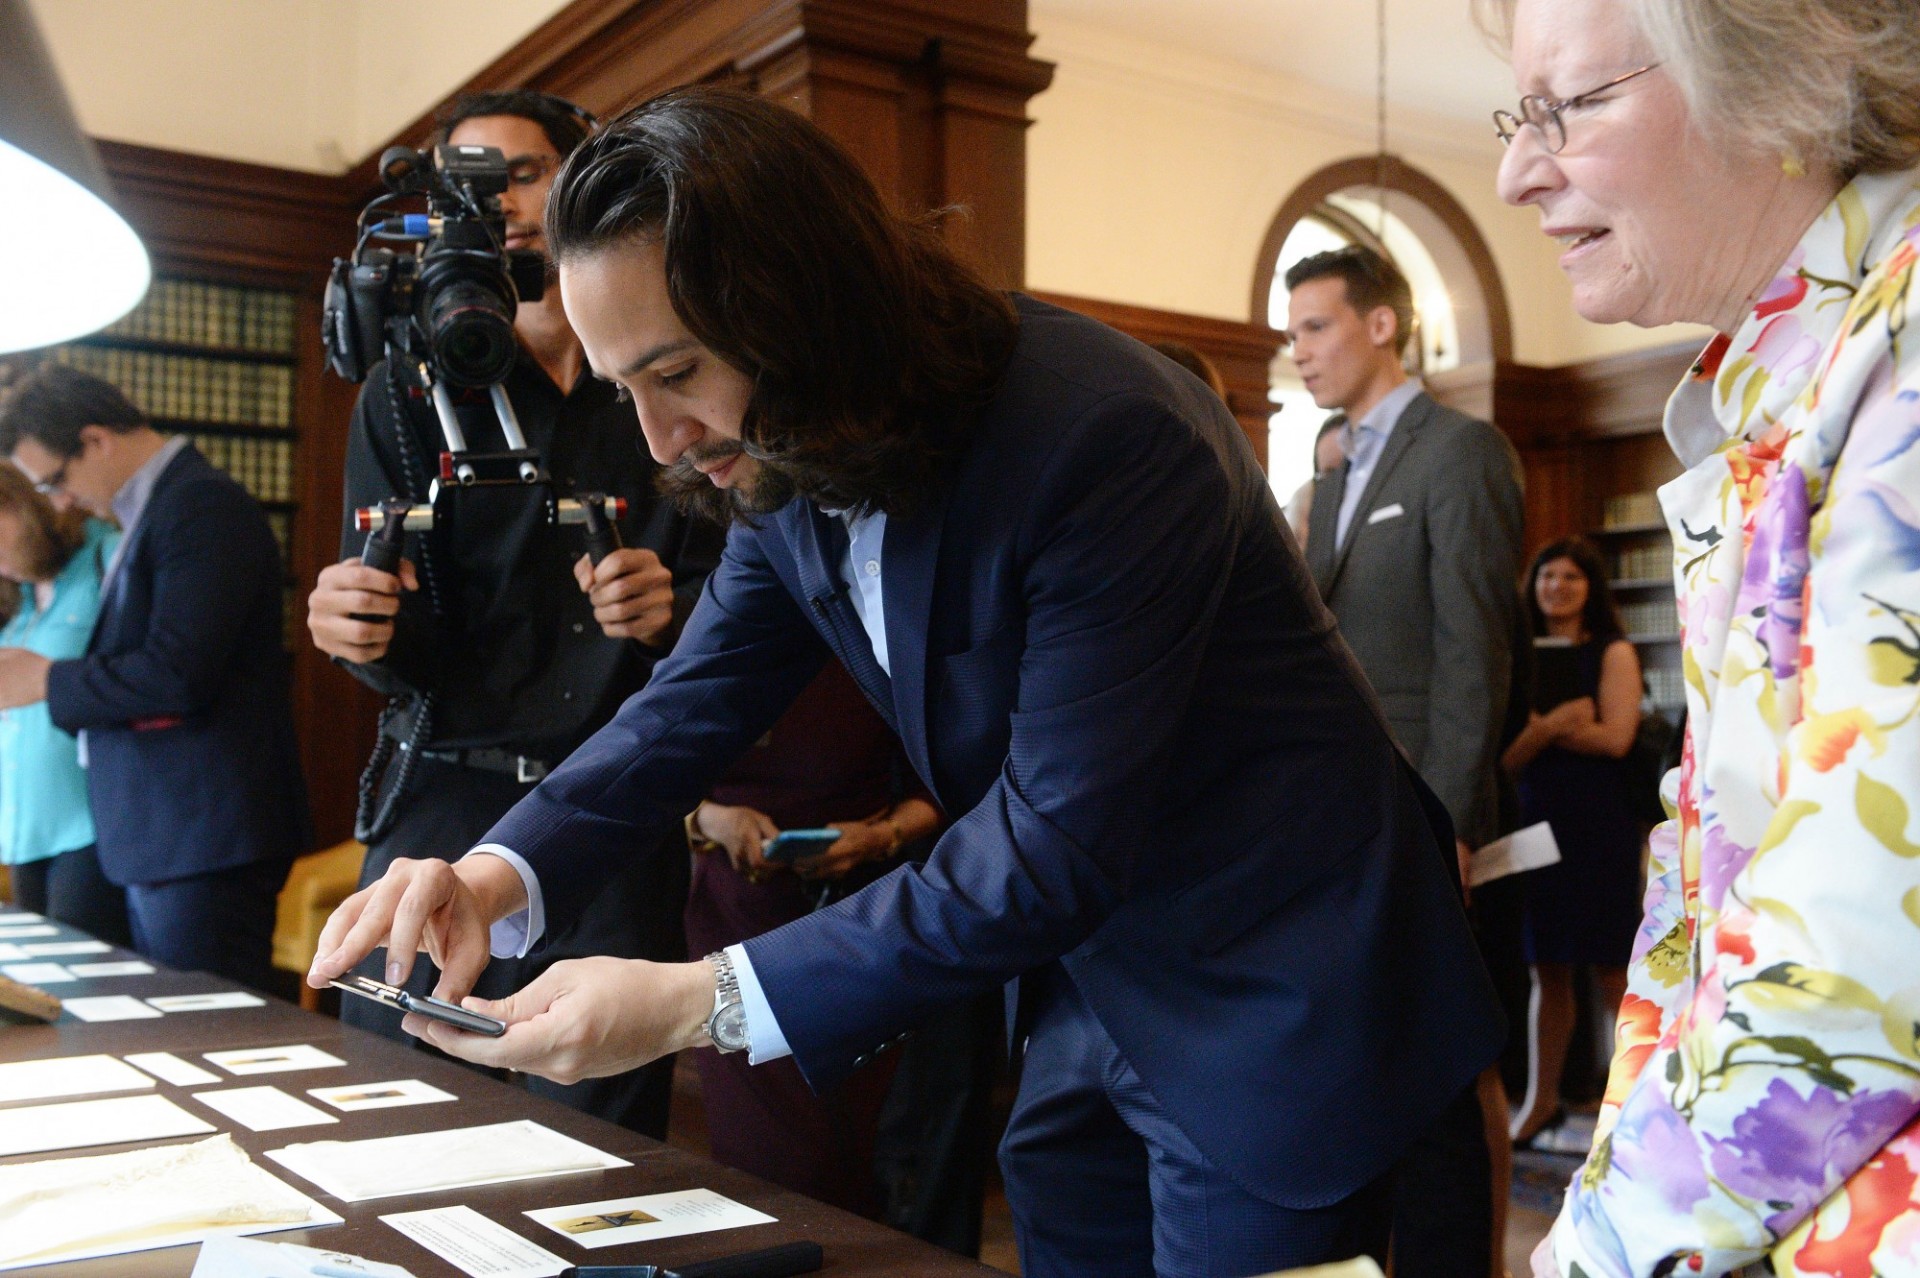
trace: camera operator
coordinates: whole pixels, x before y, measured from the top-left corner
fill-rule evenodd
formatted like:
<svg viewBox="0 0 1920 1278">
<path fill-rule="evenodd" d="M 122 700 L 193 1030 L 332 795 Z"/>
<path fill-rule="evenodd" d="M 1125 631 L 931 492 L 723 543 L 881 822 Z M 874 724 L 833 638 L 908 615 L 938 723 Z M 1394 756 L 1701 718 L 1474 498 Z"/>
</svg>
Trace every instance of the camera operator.
<svg viewBox="0 0 1920 1278">
<path fill-rule="evenodd" d="M 513 486 L 462 491 L 459 518 L 411 535 L 397 575 L 364 566 L 353 511 L 396 495 L 419 499 L 443 444 L 433 412 L 413 378 L 379 364 L 368 375 L 354 412 L 348 445 L 343 561 L 322 571 L 308 604 L 314 644 L 395 703 L 382 725 L 384 744 L 363 785 L 362 822 L 377 810 L 361 882 L 376 882 L 397 857 L 442 857 L 466 849 L 648 680 L 654 662 L 669 650 L 719 554 L 719 530 L 681 515 L 654 488 L 656 466 L 636 444 L 631 410 L 587 371 L 581 347 L 551 286 L 538 302 L 521 302 L 513 319 L 519 358 L 503 386 L 560 496 L 587 488 L 627 500 L 621 547 L 591 566 L 575 529 L 554 527 L 534 489 Z M 547 191 L 563 158 L 588 133 L 592 118 L 558 97 L 516 90 L 464 97 L 443 113 L 437 143 L 497 147 L 508 160 L 505 249 L 545 250 L 541 221 Z M 561 958 L 599 953 L 660 959 L 684 957 L 681 914 L 687 891 L 688 858 L 676 829 L 674 854 L 636 857 L 606 883 L 589 915 L 533 958 L 494 960 L 482 983 L 504 996 Z M 654 1137 L 665 1136 L 671 1060 L 632 1073 L 565 1086 L 529 1077 L 532 1089 Z M 489 447 L 499 430 L 486 395 L 468 395 L 455 406 L 474 447 Z M 386 1008 L 349 999 L 342 1018 L 410 1043 Z M 416 970 L 408 988 L 429 993 L 438 975 Z M 359 971 L 385 980 L 379 954 Z"/>
</svg>

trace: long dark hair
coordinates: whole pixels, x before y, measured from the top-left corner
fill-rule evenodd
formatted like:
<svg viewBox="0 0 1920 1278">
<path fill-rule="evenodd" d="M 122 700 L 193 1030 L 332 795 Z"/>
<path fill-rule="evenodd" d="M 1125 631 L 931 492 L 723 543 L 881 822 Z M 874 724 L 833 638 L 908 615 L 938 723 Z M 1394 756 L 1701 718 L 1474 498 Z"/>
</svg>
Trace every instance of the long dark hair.
<svg viewBox="0 0 1920 1278">
<path fill-rule="evenodd" d="M 546 209 L 546 236 L 556 262 L 642 240 L 656 240 L 663 248 L 668 296 L 677 316 L 710 351 L 747 375 L 754 385 L 742 427 L 742 445 L 762 466 L 744 502 L 714 488 L 683 459 L 663 480 L 683 503 L 724 520 L 737 510 L 773 510 L 797 493 L 831 507 L 894 513 L 911 509 L 941 485 L 975 415 L 991 394 L 1012 353 L 1019 321 L 1009 301 L 953 256 L 930 221 L 910 222 L 891 212 L 856 163 L 816 127 L 789 109 L 738 91 L 694 87 L 665 93 L 623 114 L 575 150 L 557 176 Z"/>
<path fill-rule="evenodd" d="M 1588 592 L 1581 623 L 1591 639 L 1609 641 L 1623 637 L 1625 632 L 1609 585 L 1607 565 L 1599 550 L 1586 538 L 1574 536 L 1555 541 L 1543 548 L 1534 558 L 1528 572 L 1524 594 L 1533 632 L 1537 636 L 1548 633 L 1546 619 L 1539 606 L 1536 587 L 1539 574 L 1543 567 L 1554 560 L 1564 558 L 1572 561 L 1587 579 Z"/>
<path fill-rule="evenodd" d="M 0 511 L 10 511 L 19 518 L 24 568 L 30 582 L 51 581 L 63 570 L 87 537 L 87 513 L 77 508 L 60 511 L 36 491 L 31 481 L 12 465 L 0 461 Z M 20 608 L 23 584 L 0 578 L 0 623 L 11 619 Z"/>
</svg>

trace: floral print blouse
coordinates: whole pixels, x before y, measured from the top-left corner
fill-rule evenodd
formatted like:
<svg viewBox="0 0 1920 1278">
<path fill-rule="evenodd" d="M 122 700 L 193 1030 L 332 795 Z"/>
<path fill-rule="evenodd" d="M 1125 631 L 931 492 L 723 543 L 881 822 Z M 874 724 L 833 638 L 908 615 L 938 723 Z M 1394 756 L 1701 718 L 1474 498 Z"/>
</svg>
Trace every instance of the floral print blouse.
<svg viewBox="0 0 1920 1278">
<path fill-rule="evenodd" d="M 1859 1278 L 1920 1272 L 1920 474 L 1920 172 L 1859 177 L 1822 213 L 1736 334 L 1715 340 L 1667 407 L 1666 434 L 1689 469 L 1659 493 L 1674 543 L 1689 726 L 1672 820 L 1654 832 L 1647 895 L 1597 1138 L 1550 1238 L 1559 1272 L 1573 1276 L 1720 1275 L 1768 1260 L 1781 1278 Z"/>
</svg>

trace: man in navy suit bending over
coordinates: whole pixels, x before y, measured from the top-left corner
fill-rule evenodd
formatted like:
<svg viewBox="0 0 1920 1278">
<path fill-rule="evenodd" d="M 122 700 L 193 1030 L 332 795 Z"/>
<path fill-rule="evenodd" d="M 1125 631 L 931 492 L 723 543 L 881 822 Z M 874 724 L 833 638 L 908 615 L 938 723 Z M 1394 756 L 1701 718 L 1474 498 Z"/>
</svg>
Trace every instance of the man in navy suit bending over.
<svg viewBox="0 0 1920 1278">
<path fill-rule="evenodd" d="M 463 996 L 490 953 L 513 953 L 581 910 L 606 866 L 693 808 L 716 774 L 764 731 L 830 655 L 847 665 L 955 821 L 924 865 L 904 867 L 836 906 L 697 963 L 664 965 L 602 959 L 559 964 L 493 1010 L 512 1026 L 489 1041 L 409 1018 L 409 1029 L 468 1059 L 566 1078 L 607 1073 L 708 1041 L 760 1061 L 788 1053 L 816 1087 L 834 1083 L 941 1005 L 1008 983 L 1025 1072 L 1001 1155 L 1027 1275 L 1244 1274 L 1379 1251 L 1386 1231 L 1386 1181 L 1399 1150 L 1496 1054 L 1502 1027 L 1459 904 L 1447 818 L 1391 743 L 1379 711 L 1321 604 L 1239 427 L 1201 383 L 1143 346 L 1077 315 L 987 289 L 926 229 L 893 216 L 855 165 L 808 122 L 777 105 L 720 90 L 683 90 L 637 108 L 582 145 L 557 179 L 546 220 L 568 314 L 595 370 L 632 397 L 647 444 L 691 502 L 736 515 L 724 556 L 674 653 L 646 689 L 458 862 L 401 862 L 335 914 L 309 979 L 319 984 L 386 942 L 398 976 L 424 948 L 443 968 L 442 996 Z"/>
<path fill-rule="evenodd" d="M 54 724 L 81 736 L 102 871 L 125 889 L 135 948 L 177 969 L 211 971 L 259 988 L 268 984 L 276 898 L 292 859 L 310 848 L 307 801 L 292 727 L 282 615 L 283 562 L 263 512 L 240 485 L 210 464 L 184 436 L 163 436 L 109 382 L 51 363 L 23 380 L 0 411 L 0 448 L 57 506 L 79 505 L 101 518 L 116 518 L 126 533 L 104 576 L 101 609 L 85 656 L 55 662 L 23 649 L 0 650 L 0 708 L 46 700 Z"/>
</svg>

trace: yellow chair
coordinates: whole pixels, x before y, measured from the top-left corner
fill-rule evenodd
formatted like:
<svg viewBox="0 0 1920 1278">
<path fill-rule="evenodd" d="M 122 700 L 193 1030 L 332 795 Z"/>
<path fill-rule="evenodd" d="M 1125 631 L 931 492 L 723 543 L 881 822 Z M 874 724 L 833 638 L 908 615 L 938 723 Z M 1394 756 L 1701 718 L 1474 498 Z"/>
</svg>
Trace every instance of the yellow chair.
<svg viewBox="0 0 1920 1278">
<path fill-rule="evenodd" d="M 278 899 L 276 925 L 273 940 L 273 966 L 304 977 L 316 954 L 319 935 L 336 906 L 355 891 L 366 848 L 357 840 L 348 840 L 334 846 L 296 859 Z M 301 1007 L 318 1011 L 320 992 L 306 985 L 303 978 L 299 986 Z"/>
</svg>

